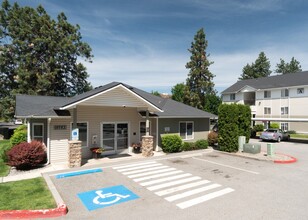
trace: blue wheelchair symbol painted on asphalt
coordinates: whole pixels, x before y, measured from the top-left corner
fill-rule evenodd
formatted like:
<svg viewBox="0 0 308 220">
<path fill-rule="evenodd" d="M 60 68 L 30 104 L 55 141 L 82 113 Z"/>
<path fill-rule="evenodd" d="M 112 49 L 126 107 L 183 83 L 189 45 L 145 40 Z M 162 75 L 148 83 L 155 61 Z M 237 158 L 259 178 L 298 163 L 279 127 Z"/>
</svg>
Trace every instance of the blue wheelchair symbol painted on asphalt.
<svg viewBox="0 0 308 220">
<path fill-rule="evenodd" d="M 109 187 L 91 191 L 81 193 L 77 194 L 78 196 L 89 211 L 96 210 L 94 209 L 102 208 L 125 202 L 139 198 L 139 196 L 138 196 L 132 192 L 122 185 L 118 185 L 118 186 Z"/>
</svg>

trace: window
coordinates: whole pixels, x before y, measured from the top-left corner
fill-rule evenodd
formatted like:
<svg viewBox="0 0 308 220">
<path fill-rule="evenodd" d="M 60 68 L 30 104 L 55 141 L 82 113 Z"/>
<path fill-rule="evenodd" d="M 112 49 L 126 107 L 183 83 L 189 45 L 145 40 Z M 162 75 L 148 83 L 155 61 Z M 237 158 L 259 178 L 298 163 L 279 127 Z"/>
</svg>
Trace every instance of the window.
<svg viewBox="0 0 308 220">
<path fill-rule="evenodd" d="M 85 122 L 81 122 L 83 123 L 77 123 L 77 127 L 79 130 L 79 140 L 82 141 L 82 146 L 87 146 L 88 144 L 88 124 Z M 73 129 L 73 123 L 71 124 L 72 126 Z"/>
<path fill-rule="evenodd" d="M 140 141 L 142 141 L 142 136 L 145 136 L 146 134 L 146 122 L 140 122 L 140 128 L 139 126 L 140 130 L 139 128 L 140 135 L 140 139 L 139 137 Z M 149 121 L 149 130 L 150 128 L 149 133 L 151 133 L 151 124 Z"/>
<path fill-rule="evenodd" d="M 33 138 L 31 139 L 36 140 L 42 142 L 44 142 L 44 124 L 42 123 L 33 123 Z"/>
<path fill-rule="evenodd" d="M 297 90 L 297 94 L 304 94 L 304 88 L 298 88 Z"/>
<path fill-rule="evenodd" d="M 289 130 L 288 123 L 282 122 L 281 125 L 281 130 L 284 131 L 288 131 Z"/>
<path fill-rule="evenodd" d="M 194 125 L 193 122 L 180 122 L 180 127 L 179 129 L 180 137 L 185 140 L 191 139 L 195 138 L 193 136 L 194 129 Z"/>
<path fill-rule="evenodd" d="M 289 97 L 289 90 L 288 89 L 285 89 L 281 90 L 281 97 Z"/>
<path fill-rule="evenodd" d="M 264 91 L 264 98 L 271 98 L 271 91 Z"/>
<path fill-rule="evenodd" d="M 288 115 L 289 114 L 288 109 L 288 107 L 281 107 L 281 115 Z"/>
<path fill-rule="evenodd" d="M 269 115 L 267 114 L 271 114 L 271 108 L 269 107 L 264 107 L 264 114 Z"/>
<path fill-rule="evenodd" d="M 233 93 L 234 94 L 230 94 L 230 100 L 235 100 L 235 94 Z"/>
</svg>

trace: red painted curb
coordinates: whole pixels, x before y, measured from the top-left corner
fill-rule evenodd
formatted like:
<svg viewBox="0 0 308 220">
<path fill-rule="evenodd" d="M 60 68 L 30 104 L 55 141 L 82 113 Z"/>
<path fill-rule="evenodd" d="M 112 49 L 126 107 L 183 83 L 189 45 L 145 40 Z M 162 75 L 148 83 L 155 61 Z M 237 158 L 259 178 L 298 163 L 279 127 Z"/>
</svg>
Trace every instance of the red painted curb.
<svg viewBox="0 0 308 220">
<path fill-rule="evenodd" d="M 282 154 L 281 155 L 287 156 L 291 158 L 290 160 L 274 160 L 274 163 L 285 164 L 293 163 L 297 162 L 297 159 L 294 157 L 288 155 Z"/>
<path fill-rule="evenodd" d="M 57 217 L 62 216 L 67 214 L 67 206 L 64 204 L 59 204 L 57 208 L 51 209 L 31 210 L 8 210 L 0 211 L 0 219 L 7 219 L 26 218 L 46 218 Z"/>
</svg>

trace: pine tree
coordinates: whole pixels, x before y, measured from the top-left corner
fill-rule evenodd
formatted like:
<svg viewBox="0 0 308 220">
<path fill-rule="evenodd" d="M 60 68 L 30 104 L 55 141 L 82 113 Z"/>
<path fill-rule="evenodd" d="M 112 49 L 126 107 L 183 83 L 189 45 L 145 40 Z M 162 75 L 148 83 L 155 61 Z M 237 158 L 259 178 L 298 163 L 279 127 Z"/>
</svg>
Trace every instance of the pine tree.
<svg viewBox="0 0 308 220">
<path fill-rule="evenodd" d="M 239 78 L 240 80 L 257 78 L 262 77 L 269 77 L 272 71 L 270 69 L 270 62 L 266 56 L 264 52 L 261 52 L 255 62 L 250 65 L 248 63 L 243 69 L 243 71 L 241 77 Z"/>
<path fill-rule="evenodd" d="M 293 73 L 297 72 L 302 71 L 301 66 L 299 61 L 297 61 L 293 56 L 290 62 L 291 63 L 284 63 L 286 62 L 282 59 L 280 59 L 280 64 L 279 62 L 276 66 L 277 69 L 274 71 L 277 73 L 285 74 L 289 73 Z"/>
<path fill-rule="evenodd" d="M 79 25 L 75 26 L 69 23 L 64 13 L 60 13 L 56 20 L 50 18 L 43 7 L 39 6 L 35 9 L 28 7 L 20 7 L 16 2 L 12 7 L 7 0 L 4 0 L 0 12 L 0 51 L 1 55 L 0 60 L 0 110 L 9 105 L 10 111 L 0 116 L 6 118 L 12 116 L 14 109 L 9 103 L 13 103 L 14 98 L 13 94 L 19 93 L 24 94 L 54 95 L 59 96 L 71 96 L 82 93 L 91 89 L 91 84 L 87 81 L 88 75 L 86 69 L 77 59 L 82 58 L 91 62 L 92 57 L 90 45 L 82 41 Z"/>
<path fill-rule="evenodd" d="M 190 61 L 186 64 L 186 68 L 190 70 L 186 82 L 186 86 L 184 92 L 184 103 L 200 109 L 203 109 L 205 105 L 205 96 L 211 94 L 215 94 L 214 85 L 213 81 L 214 75 L 208 70 L 209 66 L 214 62 L 210 62 L 207 57 L 206 50 L 208 43 L 205 38 L 205 34 L 203 28 L 201 28 L 194 37 L 194 42 L 192 42 L 191 47 L 188 51 L 191 53 Z"/>
</svg>

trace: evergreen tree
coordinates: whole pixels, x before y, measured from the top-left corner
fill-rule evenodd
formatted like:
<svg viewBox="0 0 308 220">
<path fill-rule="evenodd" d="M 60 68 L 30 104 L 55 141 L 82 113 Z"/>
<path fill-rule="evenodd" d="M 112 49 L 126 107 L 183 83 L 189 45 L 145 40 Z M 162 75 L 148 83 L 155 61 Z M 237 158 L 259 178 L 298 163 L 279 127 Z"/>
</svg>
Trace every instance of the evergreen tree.
<svg viewBox="0 0 308 220">
<path fill-rule="evenodd" d="M 242 74 L 239 79 L 241 80 L 248 79 L 258 78 L 262 77 L 266 77 L 270 76 L 271 72 L 270 67 L 270 62 L 266 56 L 264 52 L 261 52 L 255 62 L 250 65 L 248 63 L 243 69 Z"/>
<path fill-rule="evenodd" d="M 190 70 L 186 82 L 186 86 L 184 90 L 184 103 L 203 110 L 205 103 L 205 99 L 206 95 L 211 94 L 215 94 L 214 85 L 213 81 L 214 75 L 208 70 L 209 66 L 214 62 L 210 62 L 207 57 L 206 50 L 208 43 L 205 38 L 205 34 L 203 28 L 201 28 L 194 37 L 194 42 L 192 42 L 191 47 L 188 51 L 191 53 L 190 61 L 186 64 L 186 68 Z"/>
<path fill-rule="evenodd" d="M 210 95 L 206 95 L 205 100 L 204 110 L 213 114 L 218 115 L 218 109 L 221 104 L 222 104 L 222 100 L 221 97 L 218 96 L 214 94 L 208 94 Z"/>
<path fill-rule="evenodd" d="M 279 62 L 276 66 L 277 69 L 274 71 L 277 73 L 285 74 L 289 73 L 293 73 L 297 72 L 302 71 L 301 66 L 299 61 L 297 61 L 293 56 L 290 62 L 291 63 L 284 63 L 286 62 L 282 59 L 280 59 L 280 64 Z"/>
<path fill-rule="evenodd" d="M 81 57 L 90 62 L 92 57 L 90 45 L 82 41 L 79 25 L 74 26 L 68 22 L 66 17 L 63 12 L 58 15 L 57 20 L 51 19 L 42 6 L 39 6 L 35 9 L 28 7 L 20 7 L 16 2 L 12 7 L 7 0 L 4 0 L 0 9 L 0 106 L 0 110 L 6 109 L 7 111 L 0 116 L 4 118 L 12 117 L 14 110 L 14 93 L 65 96 L 71 96 L 82 93 L 91 89 L 91 84 L 87 81 L 88 75 L 86 69 L 78 60 Z"/>
<path fill-rule="evenodd" d="M 184 96 L 185 84 L 183 83 L 179 83 L 177 84 L 173 87 L 172 87 L 171 91 L 172 95 L 172 99 L 176 101 L 181 102 L 183 103 L 184 101 Z"/>
</svg>

